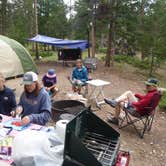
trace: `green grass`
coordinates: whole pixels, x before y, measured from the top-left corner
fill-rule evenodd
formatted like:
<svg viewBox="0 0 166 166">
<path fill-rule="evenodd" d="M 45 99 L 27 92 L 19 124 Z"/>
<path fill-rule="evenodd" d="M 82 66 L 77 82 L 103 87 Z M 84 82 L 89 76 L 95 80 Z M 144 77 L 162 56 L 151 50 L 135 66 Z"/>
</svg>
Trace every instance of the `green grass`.
<svg viewBox="0 0 166 166">
<path fill-rule="evenodd" d="M 162 110 L 166 112 L 166 92 L 164 92 L 162 96 L 161 101 L 160 100 L 159 106 L 161 109 Z"/>
</svg>

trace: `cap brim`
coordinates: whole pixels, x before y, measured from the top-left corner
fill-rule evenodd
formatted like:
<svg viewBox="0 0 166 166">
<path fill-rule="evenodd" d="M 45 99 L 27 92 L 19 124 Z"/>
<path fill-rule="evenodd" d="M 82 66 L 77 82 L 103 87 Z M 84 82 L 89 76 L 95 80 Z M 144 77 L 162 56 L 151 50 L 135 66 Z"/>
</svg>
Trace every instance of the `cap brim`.
<svg viewBox="0 0 166 166">
<path fill-rule="evenodd" d="M 150 83 L 147 81 L 145 81 L 145 84 L 147 85 L 154 86 L 158 86 L 156 84 Z"/>
<path fill-rule="evenodd" d="M 50 75 L 48 73 L 45 75 L 49 78 L 53 78 L 56 77 L 56 74 Z"/>
<path fill-rule="evenodd" d="M 32 81 L 24 81 L 20 84 L 25 85 L 30 85 L 34 82 Z"/>
</svg>

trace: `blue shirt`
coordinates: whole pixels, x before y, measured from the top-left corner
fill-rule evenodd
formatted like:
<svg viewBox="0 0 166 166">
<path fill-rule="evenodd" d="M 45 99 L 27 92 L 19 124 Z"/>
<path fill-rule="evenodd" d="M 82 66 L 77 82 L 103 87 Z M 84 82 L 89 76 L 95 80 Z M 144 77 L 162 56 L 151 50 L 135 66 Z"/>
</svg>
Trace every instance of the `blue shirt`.
<svg viewBox="0 0 166 166">
<path fill-rule="evenodd" d="M 5 86 L 3 91 L 0 91 L 0 114 L 4 114 L 5 115 L 10 116 L 10 112 L 13 111 L 11 110 L 16 108 L 16 102 L 14 92 L 10 89 L 6 87 Z"/>
<path fill-rule="evenodd" d="M 80 69 L 77 67 L 74 68 L 72 75 L 72 80 L 77 79 L 83 82 L 89 81 L 88 80 L 88 74 L 87 70 L 85 66 L 81 66 L 83 67 Z"/>
<path fill-rule="evenodd" d="M 49 120 L 51 116 L 51 103 L 50 98 L 48 94 L 44 88 L 42 88 L 39 92 L 38 96 L 36 96 L 32 93 L 26 95 L 25 92 L 21 95 L 19 106 L 20 104 L 23 108 L 23 110 L 22 117 L 27 116 L 30 118 L 30 122 L 33 123 L 35 123 L 41 125 L 45 125 Z"/>
</svg>

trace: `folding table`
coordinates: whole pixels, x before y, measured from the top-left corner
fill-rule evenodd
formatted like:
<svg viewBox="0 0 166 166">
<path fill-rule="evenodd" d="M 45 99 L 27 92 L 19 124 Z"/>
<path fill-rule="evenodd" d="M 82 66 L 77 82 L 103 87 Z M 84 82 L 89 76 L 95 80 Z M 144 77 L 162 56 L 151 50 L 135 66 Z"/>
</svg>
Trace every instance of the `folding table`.
<svg viewBox="0 0 166 166">
<path fill-rule="evenodd" d="M 110 84 L 111 83 L 103 80 L 97 79 L 93 80 L 92 80 L 85 82 L 89 84 L 87 85 L 90 85 L 91 89 L 91 91 L 88 97 L 90 99 L 95 99 L 96 104 L 100 109 L 100 105 L 105 103 L 104 100 L 105 96 L 104 95 L 104 88 L 105 86 Z M 102 100 L 98 99 L 102 97 Z"/>
</svg>

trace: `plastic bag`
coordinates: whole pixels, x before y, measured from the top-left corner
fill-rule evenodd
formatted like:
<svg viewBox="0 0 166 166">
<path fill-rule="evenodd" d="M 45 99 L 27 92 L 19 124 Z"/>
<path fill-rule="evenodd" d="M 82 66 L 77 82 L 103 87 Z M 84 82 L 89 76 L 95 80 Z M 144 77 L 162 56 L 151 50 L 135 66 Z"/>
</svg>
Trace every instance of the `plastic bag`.
<svg viewBox="0 0 166 166">
<path fill-rule="evenodd" d="M 20 132 L 14 139 L 13 143 L 13 147 L 12 156 L 16 165 L 17 166 L 58 166 L 62 165 L 63 159 L 63 153 L 64 145 L 59 142 L 58 140 L 52 144 L 47 133 L 40 131 L 25 130 L 25 131 Z"/>
</svg>

